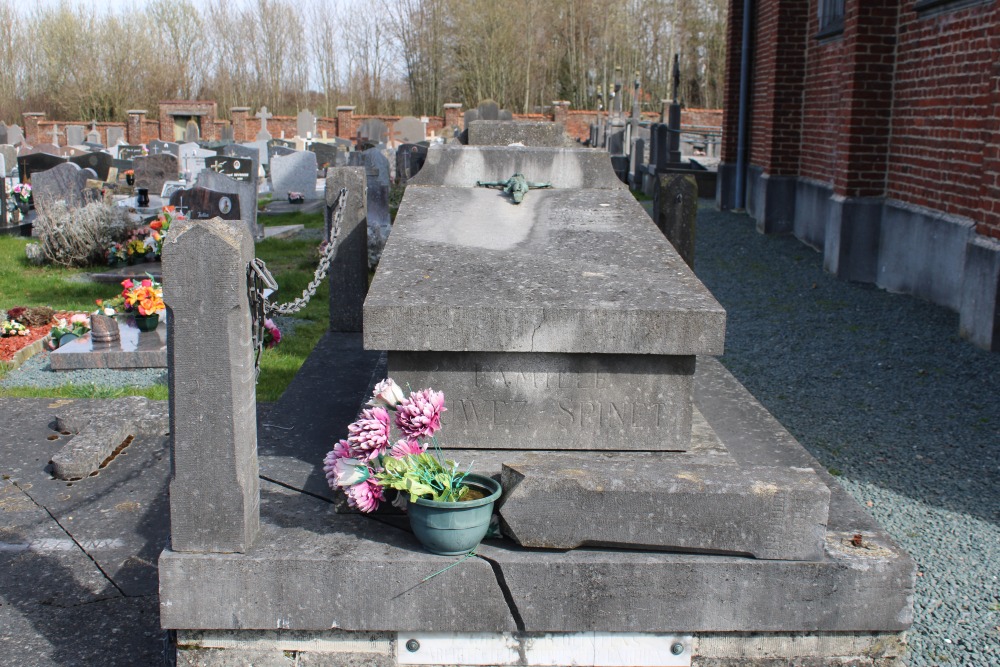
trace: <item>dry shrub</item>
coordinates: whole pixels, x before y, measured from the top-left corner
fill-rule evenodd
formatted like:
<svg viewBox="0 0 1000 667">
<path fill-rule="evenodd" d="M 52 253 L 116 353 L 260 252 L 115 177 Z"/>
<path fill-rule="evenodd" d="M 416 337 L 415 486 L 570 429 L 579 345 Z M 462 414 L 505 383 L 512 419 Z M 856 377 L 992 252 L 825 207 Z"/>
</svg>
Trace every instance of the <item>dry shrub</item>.
<svg viewBox="0 0 1000 667">
<path fill-rule="evenodd" d="M 79 208 L 71 208 L 61 201 L 47 203 L 40 208 L 36 202 L 37 217 L 33 226 L 40 240 L 41 252 L 46 261 L 68 267 L 80 267 L 104 262 L 106 248 L 112 243 L 125 237 L 132 226 L 126 209 L 102 202 L 93 202 Z"/>
</svg>

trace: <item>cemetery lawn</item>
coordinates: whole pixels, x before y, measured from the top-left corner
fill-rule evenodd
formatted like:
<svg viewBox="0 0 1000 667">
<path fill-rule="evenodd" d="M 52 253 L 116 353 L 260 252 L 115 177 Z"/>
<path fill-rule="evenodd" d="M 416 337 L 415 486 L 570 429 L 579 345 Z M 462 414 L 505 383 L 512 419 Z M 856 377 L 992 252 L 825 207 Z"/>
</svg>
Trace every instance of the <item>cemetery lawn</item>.
<svg viewBox="0 0 1000 667">
<path fill-rule="evenodd" d="M 31 239 L 0 236 L 0 311 L 16 306 L 49 306 L 56 310 L 92 312 L 96 307 L 94 300 L 113 297 L 120 291 L 115 284 L 88 282 L 85 275 L 97 269 L 71 269 L 54 266 L 32 266 L 26 261 L 24 247 Z M 329 287 L 325 279 L 306 308 L 293 316 L 296 320 L 293 333 L 283 326 L 281 344 L 262 353 L 260 380 L 257 387 L 257 401 L 276 402 L 327 329 L 329 322 Z M 272 298 L 279 302 L 295 300 L 310 281 L 318 262 L 318 239 L 270 239 L 257 243 L 257 255 L 263 259 L 279 284 L 280 291 Z M 107 398 L 136 395 L 159 400 L 168 399 L 167 387 L 159 385 L 150 388 L 67 385 L 54 388 L 13 387 L 0 389 L 0 397 Z M 261 221 L 267 226 L 302 224 L 308 230 L 322 230 L 323 214 L 288 213 L 284 215 L 262 216 Z M 0 381 L 11 371 L 9 365 L 0 364 Z"/>
</svg>

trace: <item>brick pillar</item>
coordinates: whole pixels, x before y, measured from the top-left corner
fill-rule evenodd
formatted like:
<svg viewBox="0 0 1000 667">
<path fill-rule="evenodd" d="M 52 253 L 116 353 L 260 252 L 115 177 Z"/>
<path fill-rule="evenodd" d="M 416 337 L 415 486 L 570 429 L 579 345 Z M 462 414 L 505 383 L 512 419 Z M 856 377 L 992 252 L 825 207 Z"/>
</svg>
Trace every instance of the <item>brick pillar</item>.
<svg viewBox="0 0 1000 667">
<path fill-rule="evenodd" d="M 568 110 L 570 105 L 569 101 L 560 100 L 560 101 L 552 101 L 552 121 L 559 123 L 566 124 L 568 116 Z"/>
<path fill-rule="evenodd" d="M 126 141 L 131 145 L 139 145 L 143 144 L 143 127 L 147 111 L 145 110 L 127 110 L 128 120 L 126 130 Z"/>
<path fill-rule="evenodd" d="M 25 127 L 24 128 L 24 137 L 25 143 L 32 146 L 42 142 L 39 136 L 39 122 L 45 119 L 46 114 L 43 112 L 29 112 L 23 114 Z M 13 168 L 8 165 L 8 169 Z"/>
<path fill-rule="evenodd" d="M 337 125 L 336 136 L 341 138 L 354 139 L 354 127 L 353 116 L 354 106 L 337 106 Z"/>
<path fill-rule="evenodd" d="M 235 142 L 243 142 L 252 140 L 248 137 L 247 122 L 250 107 L 230 107 L 231 121 L 233 129 L 233 138 Z"/>
<path fill-rule="evenodd" d="M 443 105 L 444 111 L 444 130 L 449 130 L 457 128 L 461 130 L 463 126 L 462 107 L 462 103 L 446 103 Z M 445 132 L 446 138 L 451 136 L 451 132 Z"/>
</svg>

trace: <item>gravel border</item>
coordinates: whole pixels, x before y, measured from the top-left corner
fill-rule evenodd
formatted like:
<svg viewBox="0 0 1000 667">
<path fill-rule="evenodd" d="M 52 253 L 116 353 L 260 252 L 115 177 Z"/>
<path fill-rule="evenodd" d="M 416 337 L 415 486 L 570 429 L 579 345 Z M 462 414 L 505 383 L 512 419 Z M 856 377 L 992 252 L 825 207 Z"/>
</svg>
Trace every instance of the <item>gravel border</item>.
<svg viewBox="0 0 1000 667">
<path fill-rule="evenodd" d="M 918 568 L 909 664 L 913 667 L 956 664 L 983 667 L 1000 663 L 1000 354 L 986 352 L 959 338 L 958 314 L 912 296 L 891 294 L 873 286 L 840 281 L 822 270 L 822 256 L 792 237 L 762 236 L 748 216 L 717 211 L 705 203 L 699 211 L 695 271 L 728 311 L 726 351 L 721 361 L 840 482 L 916 560 Z"/>
</svg>

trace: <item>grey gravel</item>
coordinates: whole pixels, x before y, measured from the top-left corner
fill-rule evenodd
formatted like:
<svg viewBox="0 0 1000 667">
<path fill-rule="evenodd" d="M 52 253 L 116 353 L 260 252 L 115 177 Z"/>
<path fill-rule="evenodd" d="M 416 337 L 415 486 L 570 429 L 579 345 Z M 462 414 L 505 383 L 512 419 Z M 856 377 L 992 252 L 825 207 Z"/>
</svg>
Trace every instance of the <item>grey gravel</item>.
<svg viewBox="0 0 1000 667">
<path fill-rule="evenodd" d="M 126 370 L 104 369 L 90 369 L 67 371 L 53 371 L 49 362 L 50 353 L 46 351 L 33 356 L 1 381 L 0 387 L 28 387 L 51 388 L 67 385 L 88 386 L 95 385 L 102 388 L 135 387 L 145 388 L 158 384 L 167 385 L 167 370 L 163 368 Z"/>
<path fill-rule="evenodd" d="M 919 565 L 909 663 L 913 667 L 940 665 L 1000 665 L 1000 354 L 985 352 L 958 337 L 958 314 L 915 297 L 887 293 L 872 286 L 840 281 L 823 271 L 821 255 L 792 237 L 760 236 L 748 216 L 715 211 L 704 205 L 699 212 L 695 271 L 729 312 L 724 365 L 762 402 L 914 558 Z"/>
</svg>

